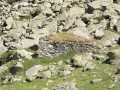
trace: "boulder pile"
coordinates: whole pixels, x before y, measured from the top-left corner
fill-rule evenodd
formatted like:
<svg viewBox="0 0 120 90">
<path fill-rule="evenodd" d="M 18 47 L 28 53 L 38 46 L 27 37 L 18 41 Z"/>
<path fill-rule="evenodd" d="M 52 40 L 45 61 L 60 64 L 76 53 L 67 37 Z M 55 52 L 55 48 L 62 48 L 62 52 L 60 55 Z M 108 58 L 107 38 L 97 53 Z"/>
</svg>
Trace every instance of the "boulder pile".
<svg viewBox="0 0 120 90">
<path fill-rule="evenodd" d="M 120 35 L 119 34 L 120 30 L 119 29 L 120 18 L 119 13 L 120 15 L 120 9 L 119 0 L 1 0 L 0 3 L 0 54 L 1 54 L 7 51 L 19 49 L 28 48 L 35 45 L 42 46 L 39 44 L 44 44 L 38 39 L 52 34 L 63 32 L 69 32 L 86 39 L 94 39 L 100 42 L 104 47 L 109 46 L 113 46 L 117 44 L 118 44 Z M 48 39 L 50 38 L 45 38 Z M 40 50 L 41 46 L 39 49 Z M 60 54 L 56 55 L 57 56 Z"/>
</svg>

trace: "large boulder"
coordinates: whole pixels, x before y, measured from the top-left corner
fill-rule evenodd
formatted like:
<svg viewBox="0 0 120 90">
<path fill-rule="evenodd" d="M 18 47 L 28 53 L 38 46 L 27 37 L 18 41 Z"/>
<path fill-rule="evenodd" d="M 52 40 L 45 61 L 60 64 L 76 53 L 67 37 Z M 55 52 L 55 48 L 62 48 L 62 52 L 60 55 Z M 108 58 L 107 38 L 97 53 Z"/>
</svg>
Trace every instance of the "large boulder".
<svg viewBox="0 0 120 90">
<path fill-rule="evenodd" d="M 105 10 L 103 13 L 103 16 L 107 17 L 118 16 L 118 13 L 113 9 L 107 9 L 109 10 Z"/>
<path fill-rule="evenodd" d="M 91 53 L 85 53 L 80 55 L 76 55 L 72 58 L 73 62 L 73 65 L 79 67 L 83 67 L 83 70 L 90 70 L 95 68 L 95 66 L 92 62 L 93 58 L 92 59 Z"/>
<path fill-rule="evenodd" d="M 58 25 L 57 20 L 54 20 L 51 22 L 45 27 L 46 29 L 47 30 L 51 33 L 56 33 L 57 31 L 57 23 Z"/>
<path fill-rule="evenodd" d="M 113 3 L 109 5 L 108 8 L 109 9 L 115 9 L 113 10 L 117 11 L 118 14 L 120 14 L 120 5 L 115 3 Z"/>
<path fill-rule="evenodd" d="M 39 74 L 39 72 L 44 70 L 45 69 L 44 66 L 40 65 L 36 65 L 28 69 L 25 73 L 26 76 L 28 81 L 31 81 L 35 79 Z"/>
<path fill-rule="evenodd" d="M 71 8 L 70 9 L 68 12 L 69 15 L 72 16 L 74 15 L 79 17 L 85 13 L 85 8 L 77 7 L 79 6 L 75 6 Z"/>
<path fill-rule="evenodd" d="M 8 30 L 11 29 L 14 22 L 14 21 L 12 16 L 8 17 L 5 21 L 5 22 L 7 26 L 4 28 Z"/>
<path fill-rule="evenodd" d="M 34 54 L 25 50 L 17 50 L 15 54 L 13 56 L 14 60 L 15 59 L 23 58 L 32 59 L 32 55 Z"/>
<path fill-rule="evenodd" d="M 113 0 L 94 0 L 94 1 L 89 3 L 88 5 L 91 9 L 96 10 L 102 9 L 104 7 L 109 7 L 107 6 L 113 3 Z"/>
<path fill-rule="evenodd" d="M 120 37 L 120 35 L 115 33 L 108 30 L 105 30 L 104 33 L 105 34 L 103 38 L 101 40 L 101 44 L 104 46 L 112 46 L 117 45 L 118 41 Z"/>
<path fill-rule="evenodd" d="M 18 43 L 21 43 L 22 47 L 23 48 L 28 48 L 35 45 L 36 43 L 37 45 L 39 40 L 37 39 L 38 40 L 25 38 Z M 38 36 L 37 38 L 39 38 Z"/>
<path fill-rule="evenodd" d="M 101 9 L 101 5 L 100 0 L 95 0 L 97 1 L 94 1 L 88 4 L 89 8 L 96 10 L 97 9 Z"/>
<path fill-rule="evenodd" d="M 76 35 L 87 39 L 91 39 L 91 38 L 86 27 L 85 26 L 83 27 L 77 27 L 70 30 L 67 32 L 70 32 Z M 82 26 L 82 25 L 81 24 L 81 26 Z"/>
<path fill-rule="evenodd" d="M 104 35 L 104 31 L 102 30 L 97 29 L 95 32 L 95 38 L 97 39 L 101 39 Z"/>
</svg>

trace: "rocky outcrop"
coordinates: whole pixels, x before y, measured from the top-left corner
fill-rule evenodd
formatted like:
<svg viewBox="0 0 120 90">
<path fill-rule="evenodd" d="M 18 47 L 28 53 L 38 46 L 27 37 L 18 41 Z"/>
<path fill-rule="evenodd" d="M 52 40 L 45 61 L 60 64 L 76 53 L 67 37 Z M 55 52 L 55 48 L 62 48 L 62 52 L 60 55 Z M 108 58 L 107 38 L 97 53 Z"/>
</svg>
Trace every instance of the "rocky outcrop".
<svg viewBox="0 0 120 90">
<path fill-rule="evenodd" d="M 102 47 L 98 47 L 101 45 L 96 42 L 91 40 L 88 40 L 81 37 L 79 37 L 73 34 L 69 33 L 58 33 L 60 34 L 56 34 L 51 36 L 40 38 L 39 43 L 39 48 L 38 53 L 40 58 L 41 57 L 45 56 L 50 57 L 59 56 L 67 53 L 72 51 L 79 52 L 94 52 L 92 53 L 103 51 L 99 49 Z"/>
</svg>

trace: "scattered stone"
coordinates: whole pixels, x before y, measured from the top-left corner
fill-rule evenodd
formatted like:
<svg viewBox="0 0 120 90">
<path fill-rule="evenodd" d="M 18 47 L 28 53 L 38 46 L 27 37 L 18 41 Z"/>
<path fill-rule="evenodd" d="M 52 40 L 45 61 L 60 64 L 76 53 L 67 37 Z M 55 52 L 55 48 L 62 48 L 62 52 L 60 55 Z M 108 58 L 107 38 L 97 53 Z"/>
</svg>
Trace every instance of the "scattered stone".
<svg viewBox="0 0 120 90">
<path fill-rule="evenodd" d="M 25 50 L 17 50 L 15 54 L 13 56 L 14 59 L 18 59 L 23 58 L 32 59 L 32 55 L 34 54 Z"/>
<path fill-rule="evenodd" d="M 90 81 L 92 82 L 90 83 L 94 84 L 98 83 L 102 81 L 102 79 L 94 79 Z"/>
<path fill-rule="evenodd" d="M 104 35 L 104 31 L 100 30 L 96 30 L 95 33 L 95 38 L 97 39 L 101 39 Z"/>
<path fill-rule="evenodd" d="M 73 81 L 71 82 L 67 82 L 61 83 L 55 86 L 52 90 L 78 90 L 75 85 L 77 84 Z"/>
<path fill-rule="evenodd" d="M 111 84 L 108 88 L 110 89 L 116 86 L 115 84 Z"/>
<path fill-rule="evenodd" d="M 39 74 L 39 77 L 42 78 L 51 78 L 51 71 L 50 70 L 48 71 L 44 71 Z"/>
<path fill-rule="evenodd" d="M 56 68 L 56 66 L 54 65 L 49 65 L 48 67 L 51 72 L 54 72 Z"/>
<path fill-rule="evenodd" d="M 115 82 L 120 81 L 120 75 L 118 74 L 114 76 L 113 81 Z"/>
<path fill-rule="evenodd" d="M 19 81 L 23 80 L 23 76 L 15 76 L 13 79 L 14 83 L 15 81 Z"/>
<path fill-rule="evenodd" d="M 95 68 L 95 64 L 91 63 L 93 62 L 90 62 L 86 63 L 87 64 L 83 67 L 83 71 L 89 70 L 93 70 Z"/>
<path fill-rule="evenodd" d="M 7 30 L 11 29 L 14 21 L 12 16 L 11 16 L 7 18 L 5 22 L 7 26 L 5 27 Z"/>
<path fill-rule="evenodd" d="M 79 17 L 85 13 L 85 9 L 77 6 L 70 8 L 69 12 L 68 12 L 70 16 L 71 16 L 75 15 Z"/>
<path fill-rule="evenodd" d="M 3 79 L 2 84 L 4 85 L 10 83 L 12 83 L 14 79 L 12 75 L 6 75 L 8 76 L 4 76 L 6 77 L 1 79 Z"/>
<path fill-rule="evenodd" d="M 70 70 L 66 70 L 64 71 L 59 71 L 57 75 L 60 76 L 58 77 L 65 76 L 71 74 L 71 71 Z"/>
<path fill-rule="evenodd" d="M 62 60 L 57 63 L 59 66 L 62 65 L 63 65 L 63 61 Z"/>
<path fill-rule="evenodd" d="M 19 68 L 23 68 L 23 66 L 21 62 L 17 62 L 14 67 Z"/>
<path fill-rule="evenodd" d="M 98 54 L 94 54 L 93 57 L 94 59 L 99 60 L 106 60 L 108 58 L 104 55 Z"/>
<path fill-rule="evenodd" d="M 46 84 L 47 86 L 55 81 L 51 80 L 48 80 Z"/>
<path fill-rule="evenodd" d="M 51 89 L 45 88 L 40 89 L 43 90 L 49 90 Z"/>
</svg>

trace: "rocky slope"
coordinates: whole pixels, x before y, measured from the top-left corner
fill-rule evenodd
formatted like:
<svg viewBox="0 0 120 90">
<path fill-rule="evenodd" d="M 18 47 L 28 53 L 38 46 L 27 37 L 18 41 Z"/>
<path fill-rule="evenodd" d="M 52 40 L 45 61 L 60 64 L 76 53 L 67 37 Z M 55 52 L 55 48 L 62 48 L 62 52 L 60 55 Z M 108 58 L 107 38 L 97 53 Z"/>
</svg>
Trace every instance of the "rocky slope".
<svg viewBox="0 0 120 90">
<path fill-rule="evenodd" d="M 10 87 L 7 84 L 15 82 L 15 85 L 19 81 L 23 83 L 27 84 L 27 81 L 33 81 L 29 83 L 31 83 L 39 78 L 41 81 L 48 80 L 46 87 L 50 83 L 57 82 L 53 78 L 57 78 L 60 82 L 55 83 L 46 89 L 45 86 L 41 84 L 41 87 L 37 88 L 36 86 L 31 89 L 27 88 L 22 90 L 54 90 L 88 90 L 90 86 L 87 89 L 84 85 L 89 79 L 89 84 L 93 85 L 92 90 L 97 87 L 93 84 L 101 83 L 100 86 L 104 83 L 107 84 L 103 89 L 105 90 L 110 89 L 119 90 L 120 86 L 120 54 L 119 56 L 120 50 L 120 0 L 0 0 L 0 79 L 2 90 L 6 90 L 3 86 Z M 80 75 L 83 75 L 82 79 L 86 79 L 86 82 L 83 81 L 83 87 L 80 85 L 81 81 L 77 80 Z M 88 80 L 84 77 L 84 73 L 89 76 Z M 106 75 L 107 69 L 110 70 L 104 78 L 104 73 Z M 68 81 L 65 79 L 65 83 L 63 78 L 70 78 Z M 96 90 L 100 90 L 102 88 L 98 86 Z M 11 90 L 17 90 L 17 87 L 15 88 Z M 107 78 L 110 77 L 107 82 L 106 78 Z M 111 85 L 107 85 L 109 81 Z M 96 74 L 99 72 L 100 76 Z M 103 67 L 106 68 L 103 71 Z M 61 80 L 63 79 L 63 83 Z M 116 87 L 115 89 L 112 87 Z"/>
</svg>

